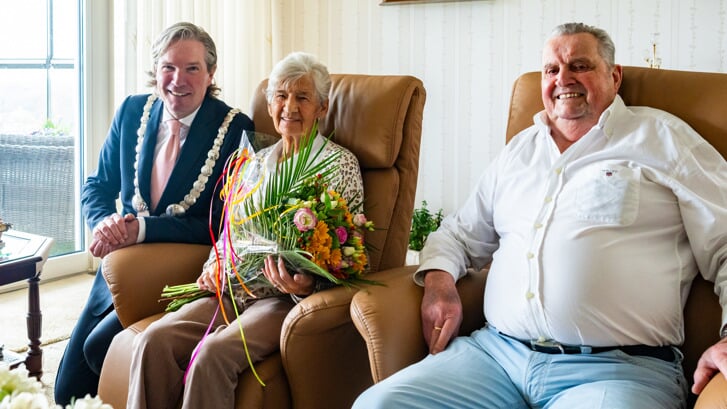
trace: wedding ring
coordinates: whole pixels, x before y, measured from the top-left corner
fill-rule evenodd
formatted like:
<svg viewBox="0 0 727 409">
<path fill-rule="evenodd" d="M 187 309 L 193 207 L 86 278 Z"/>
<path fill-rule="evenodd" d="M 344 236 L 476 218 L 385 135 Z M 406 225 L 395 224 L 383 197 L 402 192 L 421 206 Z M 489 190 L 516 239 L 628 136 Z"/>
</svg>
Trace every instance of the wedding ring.
<svg viewBox="0 0 727 409">
<path fill-rule="evenodd" d="M 436 331 L 441 331 L 442 329 L 442 327 L 439 327 L 435 326 L 434 329 Z"/>
</svg>

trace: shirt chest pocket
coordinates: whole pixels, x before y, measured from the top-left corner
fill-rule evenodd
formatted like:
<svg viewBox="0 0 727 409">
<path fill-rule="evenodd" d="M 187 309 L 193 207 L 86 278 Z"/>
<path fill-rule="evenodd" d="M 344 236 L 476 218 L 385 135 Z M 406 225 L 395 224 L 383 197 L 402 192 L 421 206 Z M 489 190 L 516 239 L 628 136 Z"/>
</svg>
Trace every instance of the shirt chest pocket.
<svg viewBox="0 0 727 409">
<path fill-rule="evenodd" d="M 640 181 L 641 173 L 639 168 L 632 168 L 621 165 L 612 165 L 600 164 L 596 166 L 591 166 L 583 172 L 587 172 L 577 185 L 576 198 L 577 217 L 581 220 L 610 224 L 629 225 L 634 222 L 638 213 L 640 190 Z"/>
</svg>

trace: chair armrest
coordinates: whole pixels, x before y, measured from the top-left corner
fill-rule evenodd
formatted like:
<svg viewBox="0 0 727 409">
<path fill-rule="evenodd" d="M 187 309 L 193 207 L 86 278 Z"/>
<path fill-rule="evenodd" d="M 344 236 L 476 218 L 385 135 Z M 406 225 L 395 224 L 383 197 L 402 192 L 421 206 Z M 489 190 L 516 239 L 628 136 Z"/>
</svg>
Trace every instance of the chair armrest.
<svg viewBox="0 0 727 409">
<path fill-rule="evenodd" d="M 366 343 L 371 373 L 374 382 L 378 382 L 404 367 L 416 362 L 426 355 L 427 349 L 422 333 L 420 307 L 424 289 L 414 283 L 412 278 L 417 266 L 409 266 L 398 270 L 398 274 L 385 281 L 383 286 L 379 286 L 357 294 L 352 300 L 350 313 L 354 324 Z"/>
<path fill-rule="evenodd" d="M 414 283 L 412 275 L 417 267 L 407 267 L 401 269 L 381 286 L 372 287 L 355 295 L 351 304 L 351 314 L 354 324 L 364 339 L 367 346 L 372 375 L 374 382 L 379 382 L 399 370 L 424 358 L 428 351 L 422 332 L 421 321 L 421 301 L 424 289 Z M 463 306 L 463 322 L 460 329 L 460 335 L 466 335 L 484 326 L 483 301 L 484 287 L 487 270 L 473 271 L 458 281 L 457 286 Z"/>
<path fill-rule="evenodd" d="M 356 293 L 371 288 L 367 286 L 360 290 L 343 287 L 332 288 L 307 297 L 292 309 L 285 319 L 281 335 L 281 351 L 282 361 L 289 381 L 291 397 L 297 409 L 308 408 L 319 408 L 321 404 L 321 396 L 325 396 L 326 407 L 351 407 L 355 398 L 373 383 L 370 374 L 366 345 L 351 321 L 350 308 L 351 300 Z M 376 281 L 382 281 L 398 269 L 373 273 L 366 278 Z"/>
<path fill-rule="evenodd" d="M 712 378 L 705 388 L 700 394 L 695 404 L 694 409 L 721 409 L 727 407 L 727 381 L 725 378 L 724 374 L 719 373 Z"/>
<path fill-rule="evenodd" d="M 179 243 L 141 243 L 110 252 L 102 261 L 102 273 L 109 287 L 120 322 L 125 328 L 134 323 L 151 315 L 164 311 L 166 304 L 158 302 L 164 285 L 174 285 L 194 282 L 199 276 L 203 264 L 207 259 L 211 247 L 207 245 Z"/>
</svg>

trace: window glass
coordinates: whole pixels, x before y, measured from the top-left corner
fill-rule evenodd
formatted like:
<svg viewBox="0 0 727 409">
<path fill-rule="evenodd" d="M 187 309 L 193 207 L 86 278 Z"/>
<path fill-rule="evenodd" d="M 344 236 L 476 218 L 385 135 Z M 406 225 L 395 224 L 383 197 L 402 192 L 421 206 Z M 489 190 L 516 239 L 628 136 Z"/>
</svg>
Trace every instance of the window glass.
<svg viewBox="0 0 727 409">
<path fill-rule="evenodd" d="M 53 0 L 53 28 L 54 32 L 53 39 L 53 48 L 54 58 L 59 59 L 67 59 L 71 62 L 77 58 L 78 48 L 77 32 L 78 22 L 78 15 L 77 0 Z"/>
<path fill-rule="evenodd" d="M 0 43 L 0 61 L 7 59 L 46 59 L 46 44 L 47 8 L 45 0 L 25 0 L 21 1 L 11 0 L 0 0 L 1 9 L 0 16 L 0 38 L 4 39 Z"/>
<path fill-rule="evenodd" d="M 78 130 L 77 122 L 79 102 L 78 95 L 78 75 L 76 70 L 65 70 L 55 69 L 50 71 L 50 110 L 54 115 L 46 125 L 54 127 L 55 130 L 69 134 L 78 135 Z"/>
<path fill-rule="evenodd" d="M 55 243 L 51 250 L 51 256 L 83 251 L 78 197 L 80 168 L 76 151 L 79 145 L 81 124 L 79 65 L 79 0 L 0 0 L 0 35 L 6 40 L 0 42 L 0 160 L 0 218 L 13 225 L 12 229 L 53 238 Z"/>
<path fill-rule="evenodd" d="M 5 69 L 0 77 L 0 126 L 0 133 L 17 134 L 28 134 L 40 130 L 46 118 L 46 106 L 47 94 L 45 69 Z"/>
</svg>

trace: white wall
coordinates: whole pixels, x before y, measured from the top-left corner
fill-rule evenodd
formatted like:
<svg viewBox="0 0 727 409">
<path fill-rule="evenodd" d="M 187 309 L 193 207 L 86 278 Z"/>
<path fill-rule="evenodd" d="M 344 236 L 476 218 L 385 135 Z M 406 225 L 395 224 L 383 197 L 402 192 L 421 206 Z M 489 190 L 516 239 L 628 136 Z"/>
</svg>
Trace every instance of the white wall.
<svg viewBox="0 0 727 409">
<path fill-rule="evenodd" d="M 617 47 L 616 59 L 620 64 L 644 66 L 654 38 L 663 68 L 686 70 L 727 72 L 727 0 L 479 0 L 444 3 L 380 6 L 378 0 L 243 0 L 179 0 L 162 2 L 168 7 L 156 21 L 169 23 L 183 17 L 195 22 L 189 10 L 227 10 L 241 15 L 204 16 L 197 22 L 208 29 L 222 50 L 218 79 L 223 88 L 223 98 L 230 104 L 247 109 L 250 98 L 249 91 L 267 74 L 273 62 L 294 49 L 315 53 L 335 73 L 410 74 L 422 79 L 428 92 L 425 106 L 417 202 L 427 199 L 430 209 L 442 208 L 449 213 L 461 204 L 485 167 L 504 144 L 504 131 L 511 84 L 520 73 L 539 69 L 541 48 L 544 38 L 554 26 L 567 21 L 580 21 L 601 27 L 610 32 Z M 242 32 L 232 28 L 240 24 L 259 24 L 259 30 Z M 127 83 L 120 92 L 142 91 Z M 115 18 L 117 24 L 128 25 L 128 18 Z M 127 10 L 134 1 L 124 1 Z M 175 11 L 181 4 L 189 7 Z"/>
<path fill-rule="evenodd" d="M 428 93 L 425 107 L 417 202 L 426 199 L 432 208 L 443 207 L 448 213 L 463 202 L 484 168 L 504 144 L 504 131 L 511 84 L 520 73 L 540 69 L 540 54 L 543 40 L 554 26 L 569 21 L 580 21 L 604 28 L 611 34 L 617 49 L 617 62 L 627 65 L 645 66 L 651 42 L 655 38 L 663 68 L 687 70 L 727 72 L 727 0 L 626 0 L 610 1 L 542 0 L 480 0 L 449 3 L 388 6 L 378 6 L 378 0 L 307 0 L 291 2 L 287 17 L 292 22 L 284 43 L 292 50 L 301 49 L 316 53 L 335 72 L 412 74 L 422 79 Z"/>
</svg>

